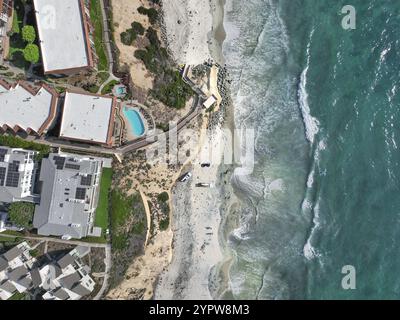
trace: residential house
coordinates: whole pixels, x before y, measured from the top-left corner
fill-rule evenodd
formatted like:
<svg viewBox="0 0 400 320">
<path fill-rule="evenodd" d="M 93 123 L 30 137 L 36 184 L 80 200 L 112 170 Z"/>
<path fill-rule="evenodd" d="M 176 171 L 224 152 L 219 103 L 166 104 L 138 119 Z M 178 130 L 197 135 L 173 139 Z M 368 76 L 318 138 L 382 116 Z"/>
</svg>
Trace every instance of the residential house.
<svg viewBox="0 0 400 320">
<path fill-rule="evenodd" d="M 40 203 L 36 207 L 34 216 L 33 225 L 38 231 L 38 235 L 47 235 L 60 236 L 66 239 L 75 238 L 79 239 L 88 236 L 101 236 L 101 228 L 94 227 L 95 212 L 97 207 L 98 202 L 102 164 L 101 160 L 83 156 L 60 154 L 50 154 L 49 157 L 42 160 L 41 170 L 39 179 L 42 186 Z"/>
<path fill-rule="evenodd" d="M 66 92 L 64 102 L 60 133 L 60 138 L 95 144 L 99 144 L 108 147 L 112 147 L 112 141 L 117 103 L 116 98 L 93 94 L 82 93 L 70 90 Z"/>
<path fill-rule="evenodd" d="M 35 259 L 30 254 L 31 247 L 26 242 L 22 242 L 2 255 L 0 255 L 0 299 L 6 300 L 16 293 L 25 293 L 32 285 L 32 280 L 28 270 L 34 265 Z"/>
<path fill-rule="evenodd" d="M 48 300 L 78 300 L 85 296 L 90 294 L 94 290 L 95 284 L 94 280 L 90 276 L 90 267 L 83 265 L 80 259 L 89 252 L 86 247 L 78 247 L 51 264 L 44 266 L 39 272 L 43 280 L 41 287 L 47 291 L 43 296 L 43 299 Z"/>
<path fill-rule="evenodd" d="M 0 299 L 7 300 L 16 293 L 39 292 L 45 300 L 78 300 L 94 291 L 95 282 L 90 276 L 90 268 L 82 263 L 81 259 L 90 252 L 90 248 L 79 246 L 68 253 L 55 260 L 39 266 L 37 260 L 30 255 L 31 247 L 25 242 L 19 244 L 0 256 Z"/>
<path fill-rule="evenodd" d="M 26 82 L 20 81 L 12 85 L 0 78 L 0 134 L 9 130 L 14 134 L 21 133 L 39 136 L 44 134 L 51 129 L 57 114 L 58 94 L 54 89 L 44 84 L 37 86 L 31 85 Z"/>
<path fill-rule="evenodd" d="M 34 6 L 43 64 L 45 74 L 66 75 L 92 70 L 96 65 L 98 59 L 95 52 L 94 42 L 92 36 L 94 30 L 90 20 L 89 1 L 79 0 L 33 0 Z"/>
</svg>

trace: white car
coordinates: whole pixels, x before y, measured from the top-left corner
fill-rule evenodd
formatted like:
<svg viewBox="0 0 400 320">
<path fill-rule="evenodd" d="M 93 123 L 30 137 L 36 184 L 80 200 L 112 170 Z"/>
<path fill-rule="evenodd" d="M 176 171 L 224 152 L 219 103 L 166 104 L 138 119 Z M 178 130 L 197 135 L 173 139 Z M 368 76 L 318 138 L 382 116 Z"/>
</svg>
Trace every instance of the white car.
<svg viewBox="0 0 400 320">
<path fill-rule="evenodd" d="M 188 172 L 186 173 L 179 178 L 179 181 L 182 182 L 186 182 L 188 180 L 192 177 L 192 173 L 190 172 Z"/>
</svg>

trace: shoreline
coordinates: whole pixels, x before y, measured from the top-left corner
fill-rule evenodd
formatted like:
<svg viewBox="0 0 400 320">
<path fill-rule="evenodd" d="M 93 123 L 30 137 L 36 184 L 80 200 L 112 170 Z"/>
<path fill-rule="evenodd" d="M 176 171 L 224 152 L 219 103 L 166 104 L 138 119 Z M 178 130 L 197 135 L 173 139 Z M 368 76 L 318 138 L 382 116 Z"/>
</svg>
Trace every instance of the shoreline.
<svg viewBox="0 0 400 320">
<path fill-rule="evenodd" d="M 208 33 L 209 49 L 211 57 L 219 64 L 222 65 L 224 64 L 224 57 L 222 51 L 223 42 L 225 41 L 226 37 L 226 32 L 224 26 L 224 18 L 225 12 L 224 8 L 227 0 L 210 0 L 211 7 L 210 9 L 210 13 L 212 16 L 212 30 Z"/>
<path fill-rule="evenodd" d="M 205 170 L 198 165 L 202 162 L 201 151 L 189 167 L 193 172 L 193 177 L 191 181 L 184 184 L 177 182 L 172 190 L 171 229 L 173 234 L 172 249 L 172 259 L 166 269 L 159 276 L 155 288 L 154 299 L 218 299 L 230 297 L 229 272 L 234 257 L 228 246 L 228 234 L 236 227 L 237 221 L 232 223 L 230 213 L 232 207 L 237 203 L 232 187 L 229 182 L 235 166 L 222 164 L 220 160 L 216 164 Z M 218 77 L 218 88 L 223 99 L 220 109 L 211 115 L 207 125 L 209 141 L 202 141 L 201 137 L 198 144 L 200 149 L 207 149 L 207 143 L 218 150 L 222 149 L 222 133 L 225 128 L 233 131 L 234 127 L 233 106 L 230 96 L 229 85 L 225 80 L 226 70 L 221 68 Z M 224 6 L 227 0 L 211 0 L 209 13 L 212 17 L 212 28 L 207 34 L 208 40 L 208 49 L 213 61 L 219 64 L 224 64 L 222 46 L 226 36 L 224 26 Z M 200 182 L 213 184 L 211 189 L 204 189 L 195 187 Z"/>
<path fill-rule="evenodd" d="M 221 281 L 220 272 L 228 267 L 220 238 L 221 227 L 224 223 L 220 210 L 224 203 L 221 166 L 217 164 L 205 170 L 199 166 L 201 150 L 211 145 L 213 149 L 221 147 L 222 130 L 226 105 L 224 100 L 222 111 L 218 107 L 210 114 L 206 113 L 197 142 L 191 150 L 194 154 L 182 169 L 183 173 L 188 166 L 194 169 L 192 181 L 185 184 L 175 182 L 169 190 L 170 198 L 170 227 L 165 231 L 150 235 L 148 226 L 145 251 L 128 269 L 125 281 L 108 293 L 108 297 L 120 298 L 137 296 L 136 291 L 143 291 L 142 299 L 199 299 L 212 299 L 219 294 Z M 169 46 L 168 49 L 177 61 L 183 57 L 185 64 L 201 64 L 212 61 L 222 62 L 222 45 L 225 38 L 223 23 L 225 0 L 212 0 L 199 6 L 192 0 L 175 0 L 162 3 L 164 25 L 160 28 L 165 32 L 165 37 Z M 216 95 L 223 85 L 215 66 L 211 72 L 208 89 Z M 195 187 L 198 182 L 212 183 L 219 186 L 208 189 Z M 171 21 L 173 38 L 184 28 L 185 31 L 178 40 L 173 42 L 171 48 Z M 188 14 L 188 20 L 177 23 L 182 15 Z M 192 40 L 203 49 L 189 47 Z M 177 181 L 180 174 L 176 172 L 172 181 Z M 186 51 L 184 55 L 176 56 L 177 51 Z M 208 23 L 208 32 L 201 24 Z M 142 190 L 143 195 L 147 198 L 147 192 Z M 215 191 L 222 196 L 215 197 Z M 158 266 L 150 266 L 157 261 Z M 158 257 L 162 251 L 163 258 Z M 205 134 L 212 132 L 211 137 Z M 209 10 L 203 10 L 207 5 Z M 223 89 L 221 95 L 226 95 Z M 193 37 L 187 42 L 189 36 Z M 225 69 L 221 72 L 225 75 Z"/>
</svg>

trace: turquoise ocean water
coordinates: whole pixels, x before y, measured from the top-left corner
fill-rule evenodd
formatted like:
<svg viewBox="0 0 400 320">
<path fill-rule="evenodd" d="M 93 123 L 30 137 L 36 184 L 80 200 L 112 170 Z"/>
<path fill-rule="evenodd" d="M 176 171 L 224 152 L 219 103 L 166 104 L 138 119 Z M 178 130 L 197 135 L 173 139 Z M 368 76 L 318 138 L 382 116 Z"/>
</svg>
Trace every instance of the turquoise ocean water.
<svg viewBox="0 0 400 320">
<path fill-rule="evenodd" d="M 400 1 L 364 0 L 343 1 L 339 0 L 228 0 L 226 6 L 224 56 L 233 79 L 232 92 L 237 127 L 256 128 L 256 167 L 253 174 L 247 177 L 233 176 L 232 183 L 240 202 L 240 224 L 229 236 L 228 245 L 235 258 L 229 273 L 231 293 L 235 298 L 257 299 L 340 299 L 400 298 L 400 253 L 399 147 L 400 143 L 399 119 L 399 100 L 400 48 L 398 32 L 400 28 Z M 342 28 L 342 6 L 352 4 L 356 10 L 356 29 L 349 31 Z M 356 268 L 356 290 L 342 290 L 342 268 L 347 264 Z"/>
</svg>

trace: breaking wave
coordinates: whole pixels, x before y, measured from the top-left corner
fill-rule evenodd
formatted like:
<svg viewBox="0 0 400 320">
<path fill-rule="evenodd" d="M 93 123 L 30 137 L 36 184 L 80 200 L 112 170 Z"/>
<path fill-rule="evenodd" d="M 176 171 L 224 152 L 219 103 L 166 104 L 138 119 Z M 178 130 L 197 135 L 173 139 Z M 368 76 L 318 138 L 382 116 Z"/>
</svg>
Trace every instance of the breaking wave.
<svg viewBox="0 0 400 320">
<path fill-rule="evenodd" d="M 310 109 L 308 101 L 308 94 L 306 89 L 307 83 L 307 76 L 310 64 L 310 48 L 314 31 L 312 29 L 309 42 L 307 46 L 307 64 L 301 75 L 300 80 L 298 92 L 298 100 L 302 115 L 305 127 L 306 135 L 307 140 L 312 144 L 313 144 L 315 136 L 319 130 L 319 121 L 311 115 Z"/>
</svg>

